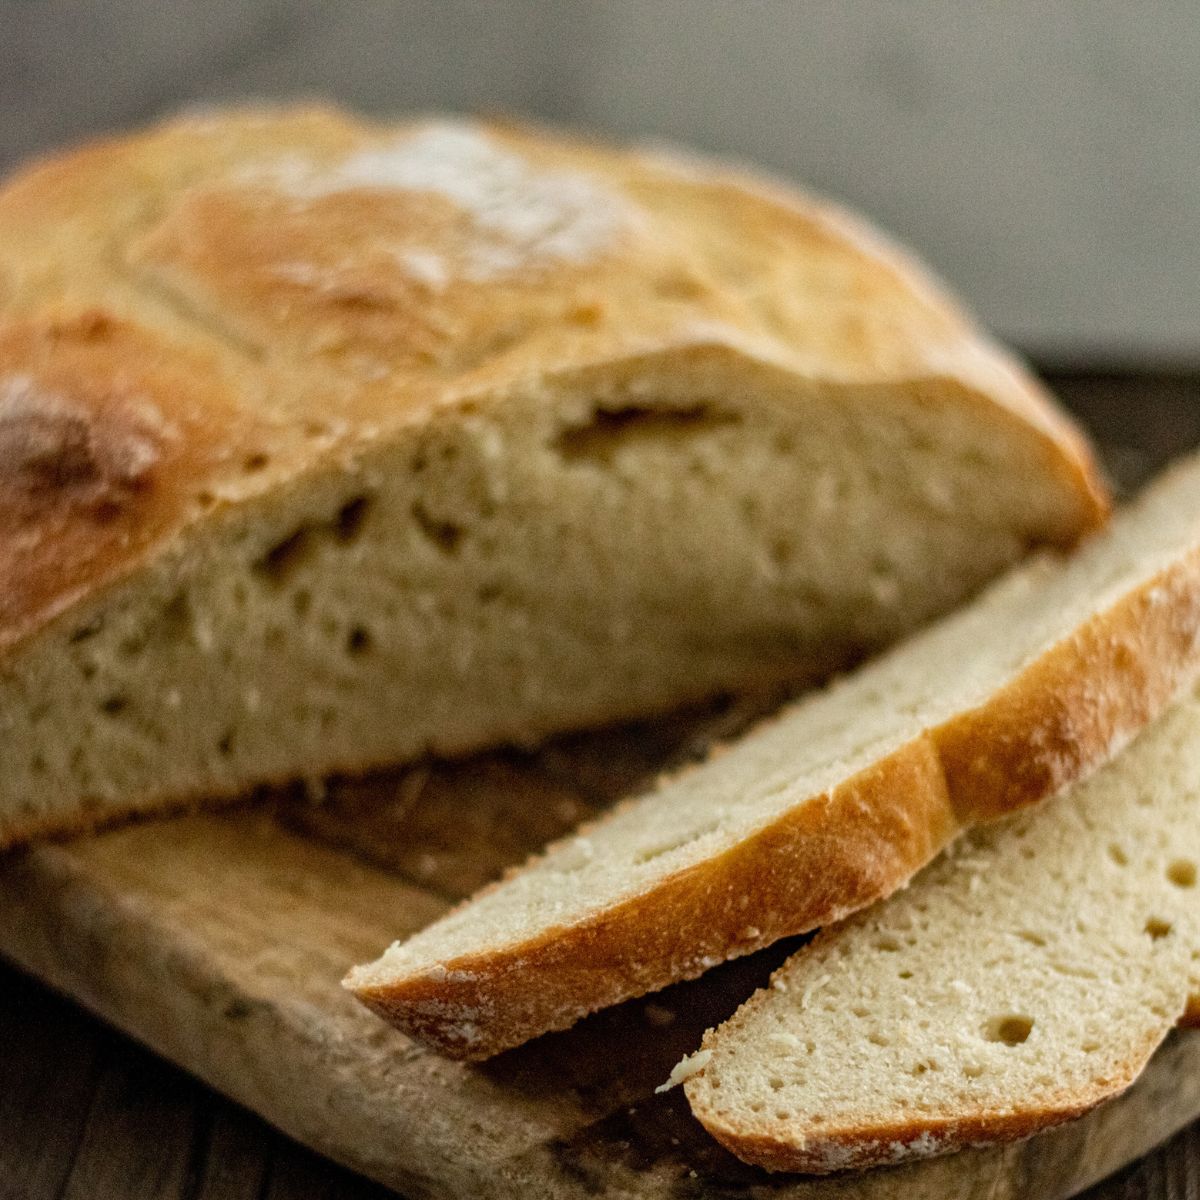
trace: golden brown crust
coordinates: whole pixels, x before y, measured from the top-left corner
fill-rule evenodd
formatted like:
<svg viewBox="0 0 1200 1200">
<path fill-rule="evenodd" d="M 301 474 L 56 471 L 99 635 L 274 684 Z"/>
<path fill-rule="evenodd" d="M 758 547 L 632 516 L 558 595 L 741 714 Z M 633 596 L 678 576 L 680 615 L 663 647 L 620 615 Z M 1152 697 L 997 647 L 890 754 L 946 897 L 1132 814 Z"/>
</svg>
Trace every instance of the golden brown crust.
<svg viewBox="0 0 1200 1200">
<path fill-rule="evenodd" d="M 1162 710 L 1195 673 L 1200 661 L 1200 551 L 1194 550 L 1161 570 L 1106 611 L 1099 613 L 1024 669 L 1019 676 L 980 707 L 953 719 L 934 733 L 956 811 L 964 824 L 998 817 L 1060 791 L 1114 755 Z"/>
<path fill-rule="evenodd" d="M 258 423 L 238 406 L 213 362 L 204 353 L 168 345 L 144 330 L 95 310 L 68 317 L 0 326 L 0 580 L 0 649 L 18 640 L 140 559 L 150 547 L 216 503 L 207 484 L 235 445 L 253 446 Z"/>
<path fill-rule="evenodd" d="M 945 842 L 954 828 L 932 745 L 920 739 L 850 779 L 831 794 L 820 796 L 720 857 L 674 875 L 653 890 L 568 929 L 551 930 L 533 942 L 498 953 L 450 961 L 438 972 L 394 987 L 357 986 L 355 995 L 387 1020 L 452 1057 L 483 1059 L 539 1033 L 573 1024 L 584 1013 L 704 972 L 723 959 L 751 952 L 796 931 L 795 913 L 811 914 L 811 925 L 835 920 L 891 891 L 895 879 L 909 876 Z"/>
<path fill-rule="evenodd" d="M 685 376 L 696 347 L 711 346 L 747 364 L 771 363 L 798 384 L 835 389 L 884 383 L 910 398 L 930 391 L 1025 442 L 1032 470 L 1061 490 L 1061 512 L 1034 539 L 1064 545 L 1105 519 L 1106 501 L 1087 445 L 1031 379 L 984 341 L 918 269 L 830 207 L 729 173 L 682 170 L 655 159 L 509 127 L 410 125 L 379 127 L 319 108 L 188 117 L 128 138 L 109 139 L 32 166 L 0 189 L 0 500 L 0 648 L 11 647 L 73 604 L 134 570 L 219 503 L 237 503 L 449 404 L 501 403 L 514 386 L 655 358 Z M 491 177 L 512 207 L 471 194 L 478 173 Z M 431 168 L 421 149 L 431 137 L 451 163 Z M 431 176 L 439 186 L 389 187 Z"/>
<path fill-rule="evenodd" d="M 1038 1111 L 983 1113 L 966 1117 L 919 1118 L 866 1131 L 844 1131 L 799 1145 L 781 1128 L 777 1135 L 761 1130 L 742 1130 L 706 1118 L 706 1112 L 693 1110 L 709 1133 L 742 1161 L 771 1171 L 820 1175 L 892 1165 L 916 1158 L 928 1158 L 1003 1142 L 1018 1141 L 1080 1117 L 1131 1085 L 1140 1067 L 1118 1087 L 1086 1099 L 1066 1093 Z"/>
<path fill-rule="evenodd" d="M 548 931 L 535 941 L 445 963 L 437 972 L 386 984 L 354 986 L 355 994 L 394 1025 L 454 1058 L 482 1059 L 544 1032 L 568 1026 L 590 1011 L 700 973 L 717 962 L 828 923 L 896 890 L 968 824 L 1002 815 L 1051 795 L 1106 761 L 1200 670 L 1200 551 L 1192 551 L 1168 565 L 1037 658 L 985 703 L 926 732 L 827 796 L 812 797 L 728 853 L 670 877 L 654 888 L 575 926 Z"/>
</svg>

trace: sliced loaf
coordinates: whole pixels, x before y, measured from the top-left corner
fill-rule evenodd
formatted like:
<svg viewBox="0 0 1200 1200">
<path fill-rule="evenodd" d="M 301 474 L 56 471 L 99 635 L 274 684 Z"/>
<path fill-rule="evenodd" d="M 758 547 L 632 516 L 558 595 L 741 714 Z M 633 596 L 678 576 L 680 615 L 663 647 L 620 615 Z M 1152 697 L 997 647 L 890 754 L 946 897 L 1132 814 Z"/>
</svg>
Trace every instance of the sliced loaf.
<svg viewBox="0 0 1200 1200">
<path fill-rule="evenodd" d="M 1200 661 L 1200 463 L 1198 458 L 1174 469 L 1071 558 L 1045 558 L 1017 570 L 969 606 L 728 746 L 721 753 L 579 833 L 347 978 L 358 997 L 401 1028 L 454 1056 L 483 1057 L 547 1030 L 564 1027 L 592 1010 L 700 973 L 717 962 L 845 916 L 901 886 L 964 828 L 1049 796 L 1111 757 L 1196 674 Z"/>
<path fill-rule="evenodd" d="M 899 895 L 819 937 L 790 959 L 729 1021 L 706 1035 L 702 1048 L 681 1071 L 692 1110 L 713 1135 L 744 1160 L 776 1170 L 820 1172 L 879 1165 L 1022 1137 L 1079 1115 L 1129 1086 L 1189 1004 L 1200 941 L 1196 885 L 1200 859 L 1200 700 L 1192 696 L 1176 705 L 1105 769 L 1049 805 L 973 832 Z"/>
<path fill-rule="evenodd" d="M 821 675 L 957 604 L 1034 545 L 1068 545 L 1105 518 L 1088 447 L 1031 378 L 976 331 L 917 266 L 830 206 L 728 172 L 470 121 L 372 125 L 330 110 L 286 109 L 197 115 L 40 162 L 0 188 L 0 845 L 165 804 L 238 793 L 252 785 L 543 737 L 556 730 L 651 713 L 714 693 Z"/>
</svg>

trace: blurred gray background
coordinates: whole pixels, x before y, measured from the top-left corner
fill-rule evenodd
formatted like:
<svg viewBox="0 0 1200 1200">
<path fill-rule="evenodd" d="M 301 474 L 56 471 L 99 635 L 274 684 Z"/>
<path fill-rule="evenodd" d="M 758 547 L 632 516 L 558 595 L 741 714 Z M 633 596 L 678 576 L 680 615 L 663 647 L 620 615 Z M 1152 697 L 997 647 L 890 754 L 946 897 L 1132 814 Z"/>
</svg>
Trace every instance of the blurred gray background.
<svg viewBox="0 0 1200 1200">
<path fill-rule="evenodd" d="M 438 108 L 511 112 L 593 127 L 620 137 L 673 138 L 763 164 L 854 203 L 923 252 L 996 330 L 1048 365 L 1200 366 L 1200 3 L 1035 0 L 969 5 L 957 0 L 862 0 L 854 4 L 792 0 L 144 0 L 0 0 L 0 169 L 46 147 L 96 131 L 142 121 L 187 103 L 259 96 L 328 95 L 375 112 Z"/>
</svg>

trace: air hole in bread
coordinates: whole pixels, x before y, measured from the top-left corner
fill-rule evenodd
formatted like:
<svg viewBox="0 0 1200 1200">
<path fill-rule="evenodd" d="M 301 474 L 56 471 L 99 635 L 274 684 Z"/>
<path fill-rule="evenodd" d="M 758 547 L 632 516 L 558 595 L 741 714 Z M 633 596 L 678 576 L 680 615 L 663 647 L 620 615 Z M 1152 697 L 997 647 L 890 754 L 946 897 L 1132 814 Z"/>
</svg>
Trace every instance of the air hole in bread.
<svg viewBox="0 0 1200 1200">
<path fill-rule="evenodd" d="M 768 547 L 768 553 L 773 564 L 778 567 L 787 566 L 795 556 L 796 548 L 791 539 L 779 538 L 772 540 Z"/>
<path fill-rule="evenodd" d="M 1049 969 L 1059 975 L 1070 978 L 1096 980 L 1100 977 L 1094 970 L 1080 966 L 1076 963 L 1052 959 L 1047 962 Z"/>
<path fill-rule="evenodd" d="M 99 711 L 108 716 L 117 716 L 126 710 L 129 704 L 129 697 L 123 694 L 115 694 L 107 697 L 100 702 Z"/>
<path fill-rule="evenodd" d="M 235 731 L 229 728 L 218 740 L 217 747 L 218 753 L 223 757 L 228 757 L 233 751 Z"/>
<path fill-rule="evenodd" d="M 1027 1041 L 1033 1029 L 1035 1023 L 1033 1018 L 1022 1014 L 1008 1014 L 995 1017 L 986 1026 L 985 1035 L 989 1041 L 1000 1043 L 1009 1046 L 1017 1046 Z"/>
<path fill-rule="evenodd" d="M 72 631 L 68 639 L 71 644 L 79 644 L 93 637 L 103 629 L 103 620 L 98 617 Z"/>
<path fill-rule="evenodd" d="M 457 552 L 465 534 L 463 527 L 452 521 L 439 519 L 430 513 L 422 503 L 416 501 L 411 507 L 412 516 L 419 529 L 429 542 L 445 555 L 452 555 Z"/>
<path fill-rule="evenodd" d="M 1045 947 L 1047 943 L 1046 939 L 1037 932 L 1029 930 L 1019 930 L 1017 935 L 1020 939 L 1036 947 Z"/>
<path fill-rule="evenodd" d="M 902 980 L 908 980 L 913 978 L 913 971 L 905 969 L 898 972 L 898 977 Z"/>
<path fill-rule="evenodd" d="M 1191 888 L 1196 885 L 1197 877 L 1197 871 L 1196 864 L 1190 860 L 1178 859 L 1169 864 L 1166 874 L 1169 881 L 1176 886 L 1182 888 Z"/>
<path fill-rule="evenodd" d="M 372 502 L 371 497 L 363 494 L 346 501 L 339 510 L 332 524 L 332 530 L 338 540 L 344 543 L 350 542 L 357 538 L 362 531 L 370 510 Z"/>
<path fill-rule="evenodd" d="M 249 454 L 243 461 L 243 468 L 244 472 L 249 474 L 256 473 L 266 468 L 269 464 L 270 460 L 267 454 L 260 452 Z"/>
<path fill-rule="evenodd" d="M 714 821 L 684 835 L 664 843 L 641 850 L 633 859 L 634 865 L 643 865 L 662 857 L 682 847 L 700 839 L 715 831 L 719 826 L 719 822 Z"/>
<path fill-rule="evenodd" d="M 352 656 L 357 656 L 367 653 L 371 650 L 373 642 L 369 631 L 361 625 L 355 625 L 348 632 L 346 636 L 346 651 Z"/>
<path fill-rule="evenodd" d="M 1111 843 L 1108 848 L 1108 855 L 1112 862 L 1119 866 L 1126 866 L 1129 862 L 1128 856 L 1124 849 L 1117 843 Z"/>
<path fill-rule="evenodd" d="M 897 938 L 887 935 L 878 938 L 875 943 L 875 949 L 882 952 L 894 953 L 901 951 L 901 945 Z"/>
<path fill-rule="evenodd" d="M 1169 935 L 1172 931 L 1173 927 L 1172 923 L 1162 918 L 1152 916 L 1145 922 L 1144 931 L 1153 941 L 1157 941 Z"/>
<path fill-rule="evenodd" d="M 783 1089 L 785 1085 L 784 1080 L 777 1076 L 771 1076 L 768 1080 L 768 1086 L 774 1091 L 779 1091 Z"/>
<path fill-rule="evenodd" d="M 302 527 L 277 542 L 262 555 L 253 566 L 255 570 L 271 582 L 281 586 L 311 555 L 315 547 L 312 528 Z"/>
<path fill-rule="evenodd" d="M 252 564 L 255 572 L 275 585 L 282 585 L 292 578 L 299 569 L 315 555 L 321 542 L 331 540 L 337 544 L 348 545 L 359 536 L 370 513 L 373 498 L 363 493 L 343 502 L 328 520 L 306 523 L 296 528 L 273 544 Z"/>
<path fill-rule="evenodd" d="M 551 445 L 566 462 L 609 464 L 622 447 L 662 443 L 735 424 L 739 419 L 735 414 L 720 412 L 707 405 L 699 404 L 683 408 L 663 409 L 634 405 L 617 409 L 597 409 L 587 423 L 571 426 L 561 431 Z"/>
</svg>

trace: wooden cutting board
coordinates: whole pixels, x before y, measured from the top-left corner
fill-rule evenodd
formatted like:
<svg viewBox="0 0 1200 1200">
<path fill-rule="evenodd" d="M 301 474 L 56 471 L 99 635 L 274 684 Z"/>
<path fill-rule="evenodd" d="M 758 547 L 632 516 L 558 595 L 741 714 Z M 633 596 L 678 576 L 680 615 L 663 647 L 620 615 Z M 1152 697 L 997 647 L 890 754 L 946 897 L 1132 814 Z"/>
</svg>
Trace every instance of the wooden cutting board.
<svg viewBox="0 0 1200 1200">
<path fill-rule="evenodd" d="M 691 1117 L 681 1093 L 653 1094 L 674 1063 L 760 983 L 795 943 L 720 968 L 702 979 L 600 1014 L 476 1068 L 438 1059 L 363 1011 L 338 985 L 345 968 L 426 923 L 486 879 L 668 765 L 690 757 L 747 722 L 759 706 L 743 702 L 614 732 L 563 740 L 532 756 L 508 754 L 337 785 L 326 798 L 272 797 L 251 808 L 144 823 L 67 844 L 41 847 L 0 861 L 0 951 L 300 1140 L 411 1197 L 785 1198 L 793 1200 L 1051 1200 L 1071 1195 L 1143 1153 L 1200 1113 L 1200 1032 L 1176 1033 L 1129 1095 L 1085 1119 L 1021 1145 L 962 1154 L 910 1167 L 821 1181 L 770 1175 L 743 1165 L 716 1146 Z"/>
</svg>

